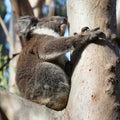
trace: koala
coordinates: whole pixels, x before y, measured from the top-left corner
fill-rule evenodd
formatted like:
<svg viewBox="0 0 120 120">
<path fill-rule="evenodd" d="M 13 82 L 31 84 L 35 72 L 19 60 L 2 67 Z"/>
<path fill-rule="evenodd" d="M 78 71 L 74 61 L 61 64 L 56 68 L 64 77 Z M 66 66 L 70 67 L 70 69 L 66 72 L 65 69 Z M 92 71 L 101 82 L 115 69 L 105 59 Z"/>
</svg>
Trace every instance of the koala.
<svg viewBox="0 0 120 120">
<path fill-rule="evenodd" d="M 23 36 L 24 39 L 25 37 L 25 45 L 19 56 L 18 62 L 17 64 L 16 79 L 16 83 L 20 92 L 20 95 L 25 98 L 32 101 L 42 105 L 46 105 L 47 107 L 58 111 L 62 110 L 66 107 L 69 96 L 70 90 L 70 77 L 67 73 L 65 69 L 66 64 L 67 60 L 65 56 L 65 52 L 73 51 L 96 40 L 98 38 L 103 36 L 103 33 L 97 29 L 91 31 L 89 30 L 86 32 L 82 31 L 81 34 L 77 34 L 73 36 L 67 37 L 62 37 L 65 31 L 66 23 L 67 25 L 67 21 L 64 17 L 54 16 L 40 19 L 33 17 L 29 16 L 26 16 L 19 18 L 17 22 L 17 28 L 20 34 L 19 35 Z"/>
</svg>

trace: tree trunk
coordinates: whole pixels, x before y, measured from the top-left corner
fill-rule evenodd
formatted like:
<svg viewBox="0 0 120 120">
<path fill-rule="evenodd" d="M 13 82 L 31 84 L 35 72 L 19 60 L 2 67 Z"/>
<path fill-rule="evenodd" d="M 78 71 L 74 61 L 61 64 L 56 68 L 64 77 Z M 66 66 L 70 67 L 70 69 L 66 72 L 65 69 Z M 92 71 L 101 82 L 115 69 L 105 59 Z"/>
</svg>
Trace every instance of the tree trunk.
<svg viewBox="0 0 120 120">
<path fill-rule="evenodd" d="M 56 1 L 52 0 L 46 0 L 45 2 L 45 6 L 46 4 L 49 8 L 48 16 L 54 16 L 55 12 L 55 3 L 54 2 Z"/>
<path fill-rule="evenodd" d="M 119 100 L 120 94 L 120 85 L 119 83 L 120 79 L 116 79 L 117 75 L 116 70 L 120 67 L 117 67 L 118 65 L 117 61 L 118 59 L 114 51 L 114 47 L 111 46 L 109 42 L 101 41 L 100 41 L 96 43 L 98 44 L 91 44 L 86 47 L 81 56 L 77 64 L 73 74 L 72 77 L 72 86 L 70 94 L 69 101 L 67 108 L 69 111 L 69 120 L 74 120 L 72 119 L 79 120 L 115 120 L 120 119 L 119 106 L 120 98 Z M 91 28 L 100 27 L 102 31 L 104 31 L 109 39 L 109 40 L 114 38 L 116 33 L 117 33 L 116 26 L 116 13 L 115 9 L 116 1 L 114 0 L 68 0 L 67 3 L 68 19 L 70 23 L 70 33 L 72 34 L 75 32 L 79 32 L 82 27 L 87 26 Z"/>
<path fill-rule="evenodd" d="M 117 4 L 116 8 L 117 12 L 116 10 L 117 15 L 116 13 L 117 17 L 117 27 L 119 38 L 120 36 L 120 14 L 119 16 L 120 12 L 120 0 L 117 0 Z"/>
<path fill-rule="evenodd" d="M 43 16 L 42 12 L 43 0 L 36 0 L 32 1 L 34 0 L 29 0 L 29 2 L 32 7 L 35 17 L 37 17 L 42 18 Z"/>
<path fill-rule="evenodd" d="M 34 16 L 34 14 L 29 2 L 27 1 L 29 0 L 11 0 L 11 5 L 12 3 L 13 11 L 15 12 L 17 19 L 19 16 L 28 15 Z"/>
<path fill-rule="evenodd" d="M 70 24 L 71 28 L 70 29 L 71 33 L 77 30 L 79 33 L 79 31 L 82 27 L 89 26 L 90 28 L 99 27 L 100 27 L 101 30 L 106 33 L 107 37 L 111 38 L 111 34 L 112 35 L 117 33 L 116 24 L 116 0 L 83 0 L 78 0 L 72 1 L 74 0 L 68 0 L 68 5 L 67 10 Z M 113 35 L 112 37 L 114 37 Z"/>
</svg>

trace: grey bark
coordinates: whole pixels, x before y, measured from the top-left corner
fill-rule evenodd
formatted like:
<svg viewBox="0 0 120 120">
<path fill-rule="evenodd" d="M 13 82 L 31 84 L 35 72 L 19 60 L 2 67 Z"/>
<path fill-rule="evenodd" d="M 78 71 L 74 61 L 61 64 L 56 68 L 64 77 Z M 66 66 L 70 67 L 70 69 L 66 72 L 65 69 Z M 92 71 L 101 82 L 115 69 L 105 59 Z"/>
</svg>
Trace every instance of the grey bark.
<svg viewBox="0 0 120 120">
<path fill-rule="evenodd" d="M 83 26 L 87 26 L 91 28 L 100 27 L 103 32 L 105 32 L 108 39 L 108 41 L 98 42 L 98 44 L 91 44 L 86 47 L 81 56 L 77 64 L 73 74 L 72 77 L 72 86 L 68 104 L 70 120 L 76 119 L 77 120 L 115 120 L 120 119 L 119 106 L 120 98 L 119 100 L 120 93 L 119 89 L 120 85 L 119 84 L 120 80 L 118 75 L 118 58 L 115 53 L 114 47 L 109 46 L 109 42 L 116 38 L 117 29 L 116 28 L 116 13 L 115 9 L 116 1 L 114 0 L 75 0 L 77 1 L 72 0 L 68 0 L 67 4 L 69 6 L 67 10 L 68 12 L 68 19 L 70 23 L 70 31 L 72 35 L 75 32 L 79 32 L 80 30 Z M 77 105 L 74 104 L 77 103 Z"/>
</svg>

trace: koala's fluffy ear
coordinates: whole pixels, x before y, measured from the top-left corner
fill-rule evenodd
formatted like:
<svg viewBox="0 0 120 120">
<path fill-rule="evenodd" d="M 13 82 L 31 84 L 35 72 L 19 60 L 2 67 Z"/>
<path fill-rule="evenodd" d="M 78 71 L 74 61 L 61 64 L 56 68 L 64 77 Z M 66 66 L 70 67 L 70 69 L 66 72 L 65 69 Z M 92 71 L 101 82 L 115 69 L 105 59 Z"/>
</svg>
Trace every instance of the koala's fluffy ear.
<svg viewBox="0 0 120 120">
<path fill-rule="evenodd" d="M 17 26 L 16 24 L 17 29 L 21 35 L 25 36 L 25 38 L 32 29 L 32 26 L 33 28 L 35 24 L 36 25 L 38 21 L 37 18 L 36 18 L 32 16 L 22 16 L 24 17 L 20 17 L 17 21 Z"/>
<path fill-rule="evenodd" d="M 31 16 L 22 16 L 24 17 L 20 17 L 17 21 L 17 22 L 16 26 L 18 31 L 21 35 L 24 35 L 27 36 L 24 34 L 28 33 L 28 29 L 29 29 L 31 21 Z"/>
</svg>

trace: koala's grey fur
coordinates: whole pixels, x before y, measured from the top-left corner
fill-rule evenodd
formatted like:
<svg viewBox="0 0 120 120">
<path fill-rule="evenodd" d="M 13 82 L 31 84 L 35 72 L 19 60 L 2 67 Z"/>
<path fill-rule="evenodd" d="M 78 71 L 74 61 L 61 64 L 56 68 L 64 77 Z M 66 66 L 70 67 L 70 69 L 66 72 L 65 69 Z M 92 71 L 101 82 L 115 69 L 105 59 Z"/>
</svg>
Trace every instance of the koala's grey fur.
<svg viewBox="0 0 120 120">
<path fill-rule="evenodd" d="M 65 65 L 67 61 L 64 55 L 67 52 L 71 50 L 73 51 L 78 48 L 82 47 L 82 46 L 90 43 L 103 34 L 103 33 L 97 30 L 91 32 L 91 31 L 80 34 L 76 34 L 75 36 L 69 37 L 60 37 L 60 35 L 63 35 L 64 31 L 61 27 L 65 20 L 63 17 L 52 17 L 40 19 L 39 19 L 27 16 L 29 17 L 23 17 L 18 20 L 18 29 L 21 34 L 26 38 L 26 44 L 23 49 L 19 57 L 19 59 L 17 65 L 16 82 L 19 89 L 21 95 L 26 98 L 37 103 L 45 105 L 50 108 L 56 110 L 61 110 L 65 108 L 67 104 L 68 99 L 70 90 L 70 78 L 67 74 L 65 70 Z M 46 33 L 46 28 L 49 32 Z M 36 30 L 39 29 L 38 31 Z"/>
</svg>

